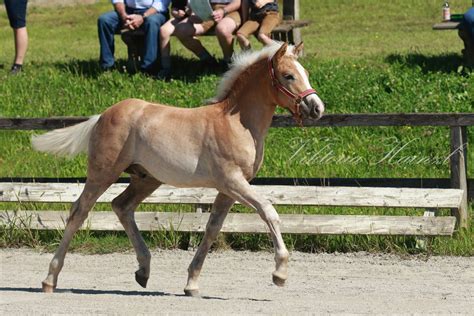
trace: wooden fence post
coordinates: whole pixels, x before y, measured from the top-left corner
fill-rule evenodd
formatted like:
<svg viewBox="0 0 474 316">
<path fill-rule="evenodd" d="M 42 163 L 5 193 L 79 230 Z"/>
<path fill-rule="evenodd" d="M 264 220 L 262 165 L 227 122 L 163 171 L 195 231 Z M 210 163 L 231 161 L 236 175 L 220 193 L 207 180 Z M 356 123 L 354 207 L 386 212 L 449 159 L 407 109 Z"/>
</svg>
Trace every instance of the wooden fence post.
<svg viewBox="0 0 474 316">
<path fill-rule="evenodd" d="M 299 11 L 299 0 L 284 0 L 283 3 L 283 20 L 299 20 L 300 16 Z M 301 32 L 299 28 L 295 28 L 289 32 L 288 36 L 287 41 L 294 44 L 299 44 L 301 41 Z"/>
<path fill-rule="evenodd" d="M 461 228 L 467 228 L 469 220 L 468 208 L 467 193 L 468 189 L 467 182 L 467 129 L 465 126 L 451 126 L 451 148 L 450 157 L 451 179 L 451 187 L 464 190 L 464 192 L 461 205 L 459 209 L 453 209 L 452 213 L 457 219 L 457 225 Z"/>
</svg>

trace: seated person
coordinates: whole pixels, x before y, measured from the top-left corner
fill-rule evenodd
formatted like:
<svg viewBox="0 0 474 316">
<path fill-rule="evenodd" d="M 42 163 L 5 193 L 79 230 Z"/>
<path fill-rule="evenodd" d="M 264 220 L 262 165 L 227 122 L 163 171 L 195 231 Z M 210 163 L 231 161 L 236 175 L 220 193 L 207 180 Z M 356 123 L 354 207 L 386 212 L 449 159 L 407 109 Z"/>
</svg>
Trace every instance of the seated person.
<svg viewBox="0 0 474 316">
<path fill-rule="evenodd" d="M 174 35 L 179 39 L 184 46 L 190 50 L 206 65 L 210 67 L 218 66 L 214 57 L 209 53 L 196 36 L 202 35 L 209 31 L 211 28 L 215 27 L 215 32 L 222 50 L 224 62 L 226 65 L 230 62 L 233 52 L 233 33 L 240 25 L 241 20 L 239 10 L 240 10 L 241 0 L 209 0 L 213 10 L 212 15 L 212 19 L 207 21 L 203 21 L 197 16 L 193 14 L 185 18 L 175 25 Z"/>
<path fill-rule="evenodd" d="M 143 29 L 145 34 L 144 47 L 144 55 L 139 69 L 144 73 L 151 74 L 154 72 L 156 66 L 158 53 L 158 42 L 160 27 L 168 18 L 168 7 L 171 0 L 111 0 L 115 10 L 102 14 L 98 20 L 98 30 L 100 45 L 100 65 L 102 69 L 107 70 L 112 69 L 115 63 L 114 56 L 114 35 L 123 29 L 134 30 L 139 28 Z"/>
<path fill-rule="evenodd" d="M 161 69 L 158 73 L 157 77 L 158 79 L 169 80 L 171 73 L 170 41 L 171 37 L 174 33 L 176 25 L 189 16 L 189 10 L 187 7 L 187 0 L 171 0 L 171 19 L 166 22 L 160 29 L 160 43 L 161 65 Z"/>
<path fill-rule="evenodd" d="M 271 31 L 280 23 L 280 18 L 278 10 L 278 4 L 276 0 L 244 0 L 242 4 L 242 9 L 243 15 L 248 14 L 248 8 L 250 5 L 250 16 L 240 28 L 237 32 L 237 39 L 241 48 L 245 50 L 251 49 L 248 37 L 258 31 L 257 38 L 262 44 L 267 45 L 272 44 Z"/>
<path fill-rule="evenodd" d="M 469 66 L 474 67 L 474 7 L 471 8 L 465 12 L 463 16 L 463 20 L 461 23 L 460 31 L 459 33 L 465 44 L 465 49 L 463 50 L 463 54 Z"/>
</svg>

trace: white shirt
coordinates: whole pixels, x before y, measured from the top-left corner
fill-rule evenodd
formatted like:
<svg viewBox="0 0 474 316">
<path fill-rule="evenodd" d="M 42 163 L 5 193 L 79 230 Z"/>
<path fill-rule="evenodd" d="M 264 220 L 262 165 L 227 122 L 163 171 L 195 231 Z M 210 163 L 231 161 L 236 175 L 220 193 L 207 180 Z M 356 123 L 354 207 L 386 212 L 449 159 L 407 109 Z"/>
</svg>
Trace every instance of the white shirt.
<svg viewBox="0 0 474 316">
<path fill-rule="evenodd" d="M 156 11 L 161 13 L 165 13 L 168 11 L 168 7 L 171 1 L 172 0 L 111 0 L 113 4 L 120 3 L 125 3 L 126 6 L 135 9 L 147 9 L 151 7 L 155 8 Z"/>
</svg>

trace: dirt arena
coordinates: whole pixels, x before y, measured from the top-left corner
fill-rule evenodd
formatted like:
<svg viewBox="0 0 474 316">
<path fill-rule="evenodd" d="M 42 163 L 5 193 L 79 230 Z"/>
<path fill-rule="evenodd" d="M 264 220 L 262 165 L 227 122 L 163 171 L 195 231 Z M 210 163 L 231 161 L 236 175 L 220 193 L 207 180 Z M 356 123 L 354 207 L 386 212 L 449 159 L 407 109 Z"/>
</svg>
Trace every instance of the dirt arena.
<svg viewBox="0 0 474 316">
<path fill-rule="evenodd" d="M 474 309 L 474 258 L 452 257 L 411 257 L 407 259 L 395 256 L 360 253 L 352 254 L 308 254 L 295 252 L 291 255 L 289 280 L 284 288 L 278 288 L 271 283 L 271 274 L 273 266 L 273 254 L 266 252 L 246 252 L 224 251 L 209 254 L 200 278 L 201 298 L 184 297 L 183 290 L 186 280 L 187 267 L 194 253 L 190 251 L 153 251 L 151 276 L 146 290 L 134 282 L 134 272 L 137 265 L 134 253 L 98 255 L 68 254 L 55 294 L 42 294 L 40 288 L 40 283 L 45 276 L 52 254 L 23 249 L 1 249 L 0 311 L 1 315 L 62 314 L 214 314 L 293 314 L 297 313 L 330 314 L 472 314 Z"/>
</svg>

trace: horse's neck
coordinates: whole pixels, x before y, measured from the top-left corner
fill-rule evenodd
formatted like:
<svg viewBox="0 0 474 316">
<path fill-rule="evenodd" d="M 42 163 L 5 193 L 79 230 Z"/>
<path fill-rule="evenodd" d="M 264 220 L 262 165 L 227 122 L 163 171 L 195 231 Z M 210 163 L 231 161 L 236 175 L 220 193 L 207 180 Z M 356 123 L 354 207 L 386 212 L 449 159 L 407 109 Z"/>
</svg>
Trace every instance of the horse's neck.
<svg viewBox="0 0 474 316">
<path fill-rule="evenodd" d="M 241 78 L 237 79 L 226 102 L 231 117 L 251 132 L 255 139 L 264 139 L 271 124 L 273 115 L 275 111 L 276 105 L 272 92 L 273 87 L 268 72 L 266 60 L 257 62 L 250 71 L 244 73 Z"/>
</svg>

